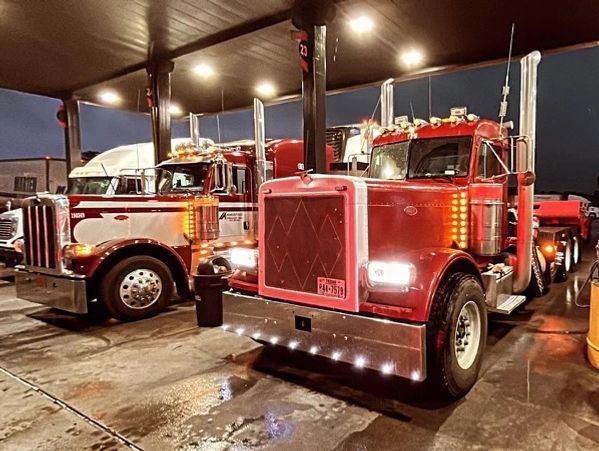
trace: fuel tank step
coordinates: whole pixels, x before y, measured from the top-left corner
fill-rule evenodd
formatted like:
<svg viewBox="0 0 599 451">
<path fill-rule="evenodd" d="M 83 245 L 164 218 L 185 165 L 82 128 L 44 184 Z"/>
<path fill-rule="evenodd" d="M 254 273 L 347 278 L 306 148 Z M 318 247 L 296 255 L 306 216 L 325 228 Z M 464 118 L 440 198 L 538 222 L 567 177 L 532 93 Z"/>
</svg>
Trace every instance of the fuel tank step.
<svg viewBox="0 0 599 451">
<path fill-rule="evenodd" d="M 494 307 L 488 307 L 488 311 L 497 313 L 506 314 L 511 314 L 515 309 L 526 301 L 526 296 L 520 295 L 512 295 L 500 294 L 497 299 L 497 306 L 493 308 Z"/>
</svg>

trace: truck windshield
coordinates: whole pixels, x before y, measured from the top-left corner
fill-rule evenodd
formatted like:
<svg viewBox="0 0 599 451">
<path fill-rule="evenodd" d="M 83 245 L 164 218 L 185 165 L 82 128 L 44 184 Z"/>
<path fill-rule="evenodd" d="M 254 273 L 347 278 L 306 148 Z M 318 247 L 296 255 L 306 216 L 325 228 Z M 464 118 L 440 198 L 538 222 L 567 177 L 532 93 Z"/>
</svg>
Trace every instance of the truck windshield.
<svg viewBox="0 0 599 451">
<path fill-rule="evenodd" d="M 112 178 L 110 177 L 82 177 L 80 178 L 74 178 L 70 179 L 71 183 L 71 187 L 68 192 L 68 194 L 105 194 L 108 192 Z"/>
<path fill-rule="evenodd" d="M 203 191 L 210 164 L 206 163 L 189 163 L 178 165 L 168 165 L 163 167 L 160 175 L 159 188 L 159 192 L 175 192 L 198 191 Z"/>
<path fill-rule="evenodd" d="M 453 177 L 460 177 L 468 175 L 470 157 L 472 141 L 472 137 L 447 137 L 445 138 L 419 139 L 383 145 L 373 148 L 370 169 L 370 177 L 391 180 L 400 180 L 416 178 Z"/>
</svg>

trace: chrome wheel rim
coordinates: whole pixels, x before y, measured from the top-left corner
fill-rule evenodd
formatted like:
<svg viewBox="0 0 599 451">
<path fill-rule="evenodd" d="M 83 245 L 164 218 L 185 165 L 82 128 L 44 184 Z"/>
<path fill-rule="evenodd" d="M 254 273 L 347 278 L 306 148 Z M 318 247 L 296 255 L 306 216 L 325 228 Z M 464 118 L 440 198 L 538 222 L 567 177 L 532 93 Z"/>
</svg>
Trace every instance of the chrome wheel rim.
<svg viewBox="0 0 599 451">
<path fill-rule="evenodd" d="M 474 301 L 467 301 L 459 312 L 456 328 L 454 344 L 454 351 L 458 365 L 464 370 L 468 369 L 472 366 L 476 359 L 481 338 L 481 317 L 479 309 L 477 305 Z"/>
<path fill-rule="evenodd" d="M 569 272 L 571 268 L 572 259 L 572 255 L 571 244 L 568 242 L 566 245 L 564 252 L 564 261 L 563 263 L 566 271 Z"/>
<path fill-rule="evenodd" d="M 129 272 L 121 281 L 119 289 L 120 300 L 131 309 L 144 309 L 155 303 L 158 299 L 162 291 L 162 281 L 155 271 L 143 268 Z"/>
<path fill-rule="evenodd" d="M 580 249 L 579 242 L 577 237 L 573 237 L 573 260 L 574 264 L 578 264 L 579 263 L 580 253 Z"/>
</svg>

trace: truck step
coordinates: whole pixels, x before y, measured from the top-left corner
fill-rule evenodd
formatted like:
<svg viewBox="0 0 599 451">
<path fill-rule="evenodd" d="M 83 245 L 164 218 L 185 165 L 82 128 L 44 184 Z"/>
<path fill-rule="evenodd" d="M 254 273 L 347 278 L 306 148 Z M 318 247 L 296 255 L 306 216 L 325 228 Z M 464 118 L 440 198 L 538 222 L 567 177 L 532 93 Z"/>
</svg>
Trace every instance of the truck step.
<svg viewBox="0 0 599 451">
<path fill-rule="evenodd" d="M 507 295 L 503 294 L 498 296 L 497 302 L 497 306 L 494 308 L 488 308 L 488 311 L 497 313 L 506 314 L 511 314 L 515 309 L 526 301 L 526 296 L 520 295 Z"/>
</svg>

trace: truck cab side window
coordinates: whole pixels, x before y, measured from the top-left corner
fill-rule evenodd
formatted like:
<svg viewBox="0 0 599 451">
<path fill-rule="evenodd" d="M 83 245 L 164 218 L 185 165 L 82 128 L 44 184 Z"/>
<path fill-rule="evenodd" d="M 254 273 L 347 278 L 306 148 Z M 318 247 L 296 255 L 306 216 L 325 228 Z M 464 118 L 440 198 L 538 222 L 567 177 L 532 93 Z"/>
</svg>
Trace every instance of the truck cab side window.
<svg viewBox="0 0 599 451">
<path fill-rule="evenodd" d="M 482 141 L 480 146 L 477 175 L 483 178 L 488 178 L 506 173 L 497 157 L 502 155 L 502 149 L 485 141 Z"/>
<path fill-rule="evenodd" d="M 232 183 L 236 188 L 236 194 L 246 194 L 248 191 L 247 182 L 248 184 L 247 169 L 244 167 L 233 167 L 233 179 Z"/>
</svg>

